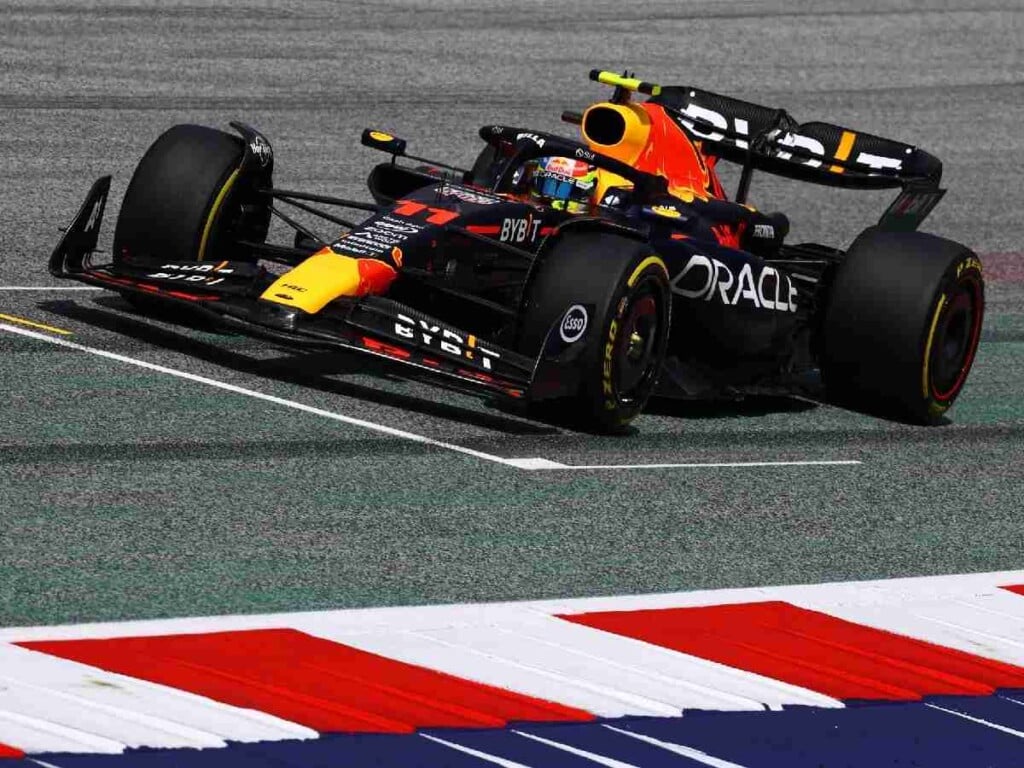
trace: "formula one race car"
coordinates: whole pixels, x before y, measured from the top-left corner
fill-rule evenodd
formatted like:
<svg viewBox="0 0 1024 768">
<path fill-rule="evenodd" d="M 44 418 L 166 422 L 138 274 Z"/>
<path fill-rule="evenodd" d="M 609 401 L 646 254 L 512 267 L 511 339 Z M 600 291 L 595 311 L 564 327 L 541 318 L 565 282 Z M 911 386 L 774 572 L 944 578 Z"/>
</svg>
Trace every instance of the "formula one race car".
<svg viewBox="0 0 1024 768">
<path fill-rule="evenodd" d="M 585 429 L 616 432 L 636 416 L 652 394 L 696 398 L 807 391 L 808 382 L 823 382 L 822 396 L 855 409 L 918 423 L 937 423 L 962 389 L 978 345 L 984 306 L 982 266 L 976 254 L 955 242 L 914 231 L 941 198 L 939 159 L 906 144 L 820 122 L 797 124 L 787 112 L 688 87 L 663 87 L 595 69 L 590 78 L 615 88 L 612 98 L 562 118 L 580 126 L 583 142 L 535 130 L 488 124 L 479 131 L 486 145 L 470 170 L 407 155 L 405 141 L 379 131 L 364 130 L 362 144 L 391 154 L 368 178 L 372 204 L 273 187 L 273 154 L 267 138 L 246 125 L 231 123 L 240 136 L 194 125 L 176 125 L 157 139 L 139 163 L 126 192 L 114 234 L 112 264 L 91 264 L 111 177 L 98 180 L 49 261 L 51 274 L 116 290 L 138 307 L 197 313 L 228 329 L 304 350 L 344 349 L 389 359 L 413 374 L 543 411 L 574 414 Z M 785 242 L 789 219 L 745 204 L 754 169 L 835 188 L 901 189 L 893 205 L 847 249 Z M 743 166 L 734 199 L 727 199 L 714 168 L 720 160 Z M 266 242 L 272 215 L 296 230 L 290 245 Z M 325 239 L 300 220 L 298 210 L 335 225 L 342 233 Z M 351 221 L 321 206 L 343 207 L 370 214 L 362 221 Z M 417 167 L 396 163 L 398 157 L 429 164 Z"/>
</svg>

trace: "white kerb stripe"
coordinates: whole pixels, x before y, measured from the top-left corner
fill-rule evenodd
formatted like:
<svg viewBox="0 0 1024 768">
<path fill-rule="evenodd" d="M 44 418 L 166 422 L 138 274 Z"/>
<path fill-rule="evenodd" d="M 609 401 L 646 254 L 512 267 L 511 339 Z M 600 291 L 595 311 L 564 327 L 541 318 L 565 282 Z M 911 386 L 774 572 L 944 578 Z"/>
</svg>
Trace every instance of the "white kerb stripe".
<svg viewBox="0 0 1024 768">
<path fill-rule="evenodd" d="M 491 629 L 520 637 L 520 645 L 549 645 L 558 650 L 563 664 L 570 664 L 580 670 L 587 669 L 588 676 L 619 677 L 622 687 L 676 705 L 683 709 L 742 710 L 780 709 L 785 704 L 801 704 L 840 708 L 843 702 L 819 693 L 671 649 L 550 616 L 545 621 L 493 623 Z M 580 658 L 593 662 L 581 668 Z"/>
<path fill-rule="evenodd" d="M 18 646 L 0 643 L 0 710 L 14 711 L 43 723 L 64 726 L 116 741 L 130 747 L 153 747 L 158 748 L 223 746 L 224 742 L 247 742 L 318 738 L 319 734 L 312 729 L 251 709 L 237 707 L 171 687 L 111 673 L 98 668 Z M 55 744 L 53 748 L 39 751 L 79 751 L 75 746 L 61 748 Z M 37 727 L 34 738 L 38 743 L 44 736 Z M 16 739 L 6 743 L 21 745 Z"/>
<path fill-rule="evenodd" d="M 25 753 L 42 752 L 80 752 L 110 754 L 121 754 L 126 746 L 121 742 L 92 734 L 78 729 L 9 711 L 0 709 L 0 742 L 15 745 Z"/>
<path fill-rule="evenodd" d="M 452 665 L 457 668 L 474 656 L 503 665 L 510 678 L 497 686 L 522 692 L 516 679 L 528 675 L 545 678 L 555 694 L 547 693 L 539 697 L 566 703 L 571 692 L 582 691 L 587 695 L 598 697 L 600 703 L 573 705 L 603 717 L 616 717 L 629 715 L 673 717 L 681 715 L 681 708 L 648 696 L 641 692 L 626 690 L 609 683 L 600 676 L 583 676 L 570 666 L 560 668 L 555 657 L 515 638 L 505 638 L 487 626 L 465 627 L 410 633 L 426 638 L 450 649 Z"/>
<path fill-rule="evenodd" d="M 188 617 L 42 626 L 0 627 L 0 642 L 186 634 L 244 629 L 291 627 L 314 634 L 327 634 L 333 637 L 370 632 L 424 631 L 467 624 L 521 622 L 524 612 L 540 617 L 601 611 L 645 610 L 719 605 L 768 600 L 786 600 L 799 606 L 916 637 L 918 632 L 902 632 L 892 618 L 874 623 L 864 611 L 887 606 L 905 606 L 923 600 L 988 599 L 1005 596 L 1021 606 L 1018 610 L 1024 615 L 1024 597 L 999 589 L 999 585 L 1024 584 L 1024 569 L 1006 571 L 807 584 L 750 587 L 507 602 L 358 608 L 338 610 Z"/>
<path fill-rule="evenodd" d="M 226 741 L 213 733 L 177 723 L 170 719 L 156 717 L 139 712 L 124 706 L 115 706 L 87 697 L 24 682 L 0 675 L 0 706 L 33 717 L 71 727 L 99 736 L 113 739 L 130 747 L 156 746 L 163 747 L 218 748 L 227 746 Z"/>
</svg>

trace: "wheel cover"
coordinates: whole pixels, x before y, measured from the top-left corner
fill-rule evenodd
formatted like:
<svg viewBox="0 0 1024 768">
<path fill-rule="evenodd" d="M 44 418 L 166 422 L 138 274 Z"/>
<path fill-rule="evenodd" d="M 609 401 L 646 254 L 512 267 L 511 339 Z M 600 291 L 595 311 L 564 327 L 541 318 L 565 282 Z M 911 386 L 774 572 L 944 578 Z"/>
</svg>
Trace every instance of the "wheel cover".
<svg viewBox="0 0 1024 768">
<path fill-rule="evenodd" d="M 939 314 L 930 350 L 929 367 L 931 372 L 929 386 L 931 396 L 940 403 L 948 403 L 954 399 L 963 385 L 974 359 L 980 336 L 983 308 L 983 296 L 980 281 L 973 275 L 968 275 L 958 281 L 945 297 L 945 304 L 939 308 Z"/>
<path fill-rule="evenodd" d="M 645 398 L 653 385 L 659 372 L 661 362 L 659 354 L 665 329 L 662 320 L 664 299 L 661 295 L 656 280 L 648 278 L 639 283 L 624 299 L 627 305 L 620 314 L 619 327 L 613 351 L 613 376 L 617 397 L 620 403 L 628 405 Z"/>
</svg>

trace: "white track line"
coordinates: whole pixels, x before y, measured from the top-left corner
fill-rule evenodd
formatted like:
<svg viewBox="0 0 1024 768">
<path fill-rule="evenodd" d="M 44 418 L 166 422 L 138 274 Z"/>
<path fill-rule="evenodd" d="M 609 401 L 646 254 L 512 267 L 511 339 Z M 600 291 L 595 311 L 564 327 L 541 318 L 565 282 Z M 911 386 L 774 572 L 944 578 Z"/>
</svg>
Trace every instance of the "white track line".
<svg viewBox="0 0 1024 768">
<path fill-rule="evenodd" d="M 622 729 L 606 724 L 602 727 L 618 733 L 653 745 L 703 764 L 717 768 L 744 768 L 744 766 L 722 759 L 714 757 L 698 749 L 684 745 L 668 742 L 640 733 Z"/>
<path fill-rule="evenodd" d="M 26 292 L 35 291 L 100 291 L 105 289 L 93 286 L 0 286 L 0 291 L 22 291 Z"/>
<path fill-rule="evenodd" d="M 508 459 L 426 437 L 421 435 L 310 406 L 294 401 L 266 394 L 217 380 L 80 344 L 6 324 L 0 323 L 1 330 L 120 362 L 250 397 L 381 433 L 423 444 L 430 445 L 504 465 L 516 466 L 514 459 Z"/>
<path fill-rule="evenodd" d="M 925 703 L 925 706 L 990 728 L 1024 739 L 1024 732 L 979 718 L 952 709 L 948 709 L 931 703 Z"/>
<path fill-rule="evenodd" d="M 579 756 L 608 768 L 638 768 L 638 766 L 596 753 L 523 731 L 512 729 L 512 733 L 544 744 L 565 752 Z"/>
<path fill-rule="evenodd" d="M 602 465 L 559 465 L 555 462 L 541 460 L 544 464 L 536 463 L 528 468 L 534 470 L 604 470 L 637 469 L 696 468 L 739 468 L 807 466 L 838 466 L 859 465 L 863 463 L 858 460 L 803 460 L 781 461 L 725 462 L 691 463 L 666 463 L 623 465 L 614 464 Z M 535 460 L 524 459 L 519 461 L 523 462 Z"/>
<path fill-rule="evenodd" d="M 507 768 L 531 768 L 529 766 L 478 750 L 425 733 L 418 733 L 419 736 L 426 739 L 443 745 L 450 748 L 473 756 L 485 761 Z"/>
<path fill-rule="evenodd" d="M 325 410 L 206 377 L 80 344 L 0 322 L 0 330 L 172 376 L 269 402 L 380 433 L 443 449 L 527 471 L 550 470 L 657 469 L 682 468 L 746 468 L 769 467 L 858 465 L 861 461 L 849 460 L 766 461 L 750 462 L 674 463 L 625 465 L 569 465 L 542 458 L 506 458 L 445 442 L 403 430 Z"/>
</svg>

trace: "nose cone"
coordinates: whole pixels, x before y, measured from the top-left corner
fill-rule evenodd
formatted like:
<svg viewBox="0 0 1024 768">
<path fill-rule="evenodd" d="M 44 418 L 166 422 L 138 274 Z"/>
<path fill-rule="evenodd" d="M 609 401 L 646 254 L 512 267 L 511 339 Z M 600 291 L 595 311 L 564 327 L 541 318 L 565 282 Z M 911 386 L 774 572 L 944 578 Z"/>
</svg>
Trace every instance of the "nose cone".
<svg viewBox="0 0 1024 768">
<path fill-rule="evenodd" d="M 295 268 L 280 276 L 261 296 L 262 300 L 300 309 L 311 314 L 319 312 L 326 304 L 340 297 L 354 297 L 385 292 L 398 273 L 392 266 L 376 258 L 358 258 L 338 253 L 327 247 L 311 256 Z"/>
</svg>

